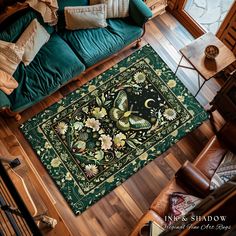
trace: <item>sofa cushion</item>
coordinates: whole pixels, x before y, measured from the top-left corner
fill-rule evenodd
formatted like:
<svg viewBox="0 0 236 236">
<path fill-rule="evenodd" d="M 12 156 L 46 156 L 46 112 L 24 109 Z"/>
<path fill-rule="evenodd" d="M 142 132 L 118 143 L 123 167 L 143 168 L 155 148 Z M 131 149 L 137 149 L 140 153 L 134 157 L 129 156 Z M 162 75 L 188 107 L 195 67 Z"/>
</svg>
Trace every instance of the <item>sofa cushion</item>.
<svg viewBox="0 0 236 236">
<path fill-rule="evenodd" d="M 70 46 L 76 54 L 87 67 L 89 67 L 106 58 L 120 50 L 127 45 L 134 41 L 141 36 L 143 32 L 142 28 L 136 26 L 131 22 L 127 19 L 109 19 L 107 28 L 71 31 L 65 30 L 61 31 L 60 34 Z"/>
<path fill-rule="evenodd" d="M 129 18 L 124 18 L 126 19 L 109 19 L 108 22 L 108 30 L 112 33 L 122 38 L 123 42 L 125 46 L 129 45 L 129 44 L 137 39 L 142 36 L 143 32 L 143 28 L 138 26 Z"/>
<path fill-rule="evenodd" d="M 13 111 L 20 111 L 25 109 L 31 106 L 57 90 L 70 79 L 80 74 L 85 68 L 85 67 L 81 62 L 76 56 L 70 48 L 57 34 L 53 34 L 47 43 L 43 46 L 29 66 L 24 66 L 22 62 L 14 74 L 14 78 L 18 81 L 19 85 L 9 97 L 11 102 Z"/>
<path fill-rule="evenodd" d="M 16 19 L 10 21 L 10 22 L 4 29 L 4 31 L 1 27 L 0 34 L 0 40 L 2 40 L 10 42 L 16 42 L 17 40 L 27 27 L 32 21 L 32 20 L 36 18 L 42 26 L 46 29 L 49 34 L 53 33 L 54 29 L 51 25 L 50 27 L 49 25 L 44 23 L 42 18 L 40 14 L 31 9 L 26 11 L 24 11 L 20 17 L 16 17 Z"/>
<path fill-rule="evenodd" d="M 116 35 L 112 34 L 107 28 L 100 28 L 96 29 L 83 30 L 71 31 L 63 31 L 62 36 L 65 40 L 68 43 L 75 53 L 88 68 L 93 65 L 97 62 L 117 51 L 122 48 L 123 43 L 121 38 Z"/>
<path fill-rule="evenodd" d="M 233 153 L 229 151 L 225 154 L 224 158 L 216 170 L 211 180 L 210 186 L 210 190 L 212 190 L 216 189 L 222 185 L 226 182 L 227 182 L 236 175 L 236 154 Z"/>
</svg>

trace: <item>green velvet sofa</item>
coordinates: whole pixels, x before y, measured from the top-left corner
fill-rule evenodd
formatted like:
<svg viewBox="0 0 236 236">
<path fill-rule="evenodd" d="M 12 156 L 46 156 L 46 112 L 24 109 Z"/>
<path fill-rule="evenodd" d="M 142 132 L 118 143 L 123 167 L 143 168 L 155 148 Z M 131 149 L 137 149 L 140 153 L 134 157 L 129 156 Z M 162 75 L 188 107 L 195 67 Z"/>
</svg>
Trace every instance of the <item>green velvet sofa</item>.
<svg viewBox="0 0 236 236">
<path fill-rule="evenodd" d="M 144 25 L 152 15 L 152 13 L 142 0 L 130 0 L 129 17 L 120 19 L 107 19 L 108 26 L 104 28 L 70 31 L 65 29 L 64 25 L 65 23 L 63 10 L 65 6 L 88 5 L 89 0 L 58 0 L 59 9 L 58 12 L 59 21 L 55 28 L 44 23 L 40 15 L 30 8 L 25 10 L 12 19 L 10 24 L 6 23 L 4 27 L 0 27 L 0 40 L 12 42 L 16 42 L 21 34 L 31 21 L 35 18 L 42 24 L 51 36 L 49 40 L 40 50 L 32 62 L 27 67 L 21 62 L 13 76 L 18 81 L 19 85 L 9 96 L 4 93 L 0 90 L 0 110 L 9 115 L 15 116 L 16 119 L 20 119 L 19 113 L 40 101 L 56 91 L 71 80 L 77 77 L 88 68 L 99 63 L 139 39 L 140 39 L 144 32 Z"/>
</svg>

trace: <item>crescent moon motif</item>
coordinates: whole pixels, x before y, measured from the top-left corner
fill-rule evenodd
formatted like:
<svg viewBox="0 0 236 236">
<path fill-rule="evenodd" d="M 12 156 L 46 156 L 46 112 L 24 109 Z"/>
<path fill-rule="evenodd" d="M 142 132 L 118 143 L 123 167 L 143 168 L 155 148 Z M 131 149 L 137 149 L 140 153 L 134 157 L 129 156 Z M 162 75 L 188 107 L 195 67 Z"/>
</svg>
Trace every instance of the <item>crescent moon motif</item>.
<svg viewBox="0 0 236 236">
<path fill-rule="evenodd" d="M 155 102 L 155 100 L 153 99 L 148 99 L 144 102 L 144 106 L 149 109 L 152 107 L 148 104 L 151 102 Z"/>
</svg>

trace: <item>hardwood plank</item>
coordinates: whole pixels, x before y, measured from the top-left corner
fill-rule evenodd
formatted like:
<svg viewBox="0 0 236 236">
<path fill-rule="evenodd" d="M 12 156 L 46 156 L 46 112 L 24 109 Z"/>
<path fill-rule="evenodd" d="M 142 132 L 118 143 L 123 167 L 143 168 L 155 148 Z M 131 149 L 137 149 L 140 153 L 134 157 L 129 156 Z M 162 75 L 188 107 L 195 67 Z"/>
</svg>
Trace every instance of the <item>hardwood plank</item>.
<svg viewBox="0 0 236 236">
<path fill-rule="evenodd" d="M 147 211 L 147 210 L 152 202 L 155 198 L 157 194 L 150 194 L 150 190 L 153 192 L 159 191 L 159 193 L 168 182 L 169 180 L 167 177 L 155 162 L 156 162 L 156 160 L 150 163 L 136 174 L 126 181 L 123 185 L 126 190 L 129 194 L 134 200 L 134 201 L 138 203 L 143 212 Z M 156 159 L 161 158 L 160 156 Z M 149 187 L 146 186 L 148 185 Z"/>
<path fill-rule="evenodd" d="M 134 181 L 138 178 L 136 177 L 134 178 L 129 178 L 123 185 L 124 189 L 129 193 L 132 198 L 138 205 L 138 206 L 141 210 L 143 212 L 149 208 L 151 199 L 154 199 L 152 198 L 156 196 L 154 195 L 150 196 L 152 197 L 148 197 L 144 194 L 147 192 L 147 189 L 145 188 L 140 188 L 137 186 L 141 186 L 141 182 L 137 183 L 137 181 Z M 149 193 L 151 191 L 149 190 L 148 190 Z M 144 186 L 143 184 L 142 186 Z"/>
<path fill-rule="evenodd" d="M 182 166 L 181 164 L 171 152 L 170 154 L 168 154 L 165 158 L 165 160 L 172 169 L 176 172 L 178 171 L 178 169 Z"/>
<path fill-rule="evenodd" d="M 124 205 L 129 211 L 133 217 L 137 220 L 142 216 L 142 212 L 138 206 L 135 202 L 126 191 L 123 186 L 118 186 L 114 191 L 117 196 L 118 197 L 119 197 L 121 201 Z"/>
<path fill-rule="evenodd" d="M 186 154 L 179 148 L 178 143 L 172 146 L 170 151 L 173 155 L 178 157 L 178 161 L 182 164 L 180 165 L 185 164 L 183 163 L 187 160 L 192 160 L 193 158 L 193 161 L 195 157 L 186 156 Z"/>
<path fill-rule="evenodd" d="M 166 156 L 166 154 L 165 152 L 162 156 L 161 154 L 161 157 L 156 158 L 155 162 L 158 167 L 161 171 L 165 175 L 167 179 L 165 180 L 169 180 L 174 176 L 174 172 L 172 168 L 168 165 L 164 159 L 164 156 Z M 160 178 L 162 179 L 165 177 L 163 176 Z"/>
<path fill-rule="evenodd" d="M 181 37 L 180 38 L 178 33 L 177 35 L 176 32 L 165 24 L 162 20 L 158 18 L 154 18 L 153 21 L 158 28 L 159 28 L 162 33 L 163 31 L 166 37 L 167 37 L 171 44 L 175 46 L 175 48 L 179 50 L 180 49 L 185 46 L 185 42 L 183 41 Z"/>
</svg>

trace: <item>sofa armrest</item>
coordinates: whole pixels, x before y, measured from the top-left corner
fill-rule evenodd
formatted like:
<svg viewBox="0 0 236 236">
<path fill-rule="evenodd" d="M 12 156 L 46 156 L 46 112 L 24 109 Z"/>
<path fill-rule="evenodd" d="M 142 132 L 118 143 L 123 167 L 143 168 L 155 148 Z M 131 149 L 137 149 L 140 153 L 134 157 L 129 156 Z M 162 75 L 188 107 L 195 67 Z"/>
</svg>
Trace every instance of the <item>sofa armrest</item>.
<svg viewBox="0 0 236 236">
<path fill-rule="evenodd" d="M 213 136 L 208 142 L 204 148 L 193 163 L 195 167 L 201 171 L 208 179 L 211 179 L 216 170 L 225 154 L 227 152 L 227 148 L 224 146 L 222 144 L 216 136 Z"/>
<path fill-rule="evenodd" d="M 9 99 L 5 93 L 0 90 L 0 111 L 1 109 L 10 108 L 11 106 L 11 104 Z"/>
<path fill-rule="evenodd" d="M 152 13 L 151 11 L 145 3 L 141 0 L 130 0 L 129 13 L 131 17 L 137 25 L 141 27 L 142 26 L 152 17 Z"/>
<path fill-rule="evenodd" d="M 188 193 L 190 189 L 190 191 L 197 194 L 200 197 L 204 197 L 208 195 L 210 191 L 210 179 L 209 179 L 197 168 L 190 162 L 188 161 L 186 161 L 182 167 L 177 171 L 175 175 L 177 183 L 183 187 Z"/>
</svg>

